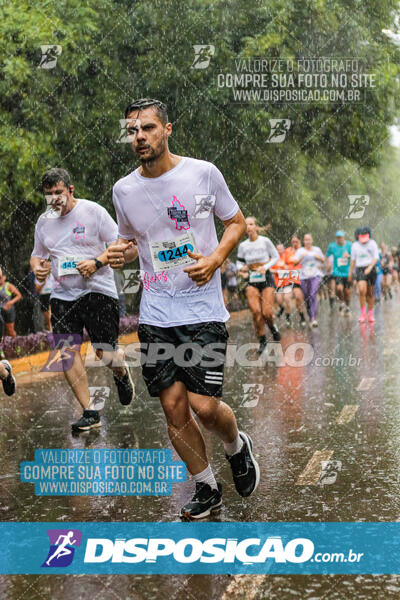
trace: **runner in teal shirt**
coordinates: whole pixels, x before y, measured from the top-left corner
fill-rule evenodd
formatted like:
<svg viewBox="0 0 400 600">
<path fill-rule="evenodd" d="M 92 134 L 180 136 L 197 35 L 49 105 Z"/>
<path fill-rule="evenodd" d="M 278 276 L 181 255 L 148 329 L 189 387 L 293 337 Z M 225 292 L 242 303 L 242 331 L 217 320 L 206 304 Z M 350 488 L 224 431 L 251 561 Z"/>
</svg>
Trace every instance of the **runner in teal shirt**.
<svg viewBox="0 0 400 600">
<path fill-rule="evenodd" d="M 330 243 L 326 254 L 327 260 L 331 255 L 333 258 L 332 275 L 335 281 L 336 289 L 336 293 L 341 303 L 339 308 L 339 312 L 345 311 L 346 316 L 350 313 L 349 303 L 350 303 L 352 283 L 348 281 L 348 277 L 350 265 L 350 259 L 352 243 L 345 239 L 345 231 L 339 230 L 335 234 L 336 238 L 335 242 Z"/>
</svg>

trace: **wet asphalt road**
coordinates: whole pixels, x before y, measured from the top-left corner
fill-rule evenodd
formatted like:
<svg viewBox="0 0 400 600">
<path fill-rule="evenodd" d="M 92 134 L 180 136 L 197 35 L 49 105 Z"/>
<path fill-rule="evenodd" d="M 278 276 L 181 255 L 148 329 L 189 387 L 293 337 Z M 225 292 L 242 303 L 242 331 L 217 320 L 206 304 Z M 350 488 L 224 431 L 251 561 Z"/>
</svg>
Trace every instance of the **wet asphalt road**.
<svg viewBox="0 0 400 600">
<path fill-rule="evenodd" d="M 263 366 L 230 366 L 225 371 L 224 400 L 234 408 L 241 429 L 251 434 L 263 476 L 256 494 L 248 499 L 241 499 L 235 492 L 221 442 L 205 433 L 206 444 L 217 479 L 222 482 L 224 506 L 214 520 L 235 521 L 398 521 L 400 517 L 400 453 L 399 366 L 400 326 L 398 316 L 400 301 L 398 297 L 377 307 L 375 325 L 359 325 L 357 302 L 353 301 L 354 317 L 339 317 L 336 310 L 330 312 L 327 300 L 322 303 L 319 317 L 321 326 L 315 330 L 301 330 L 295 318 L 295 327 L 289 330 L 281 320 L 282 348 L 290 363 L 279 367 L 271 362 Z M 163 416 L 158 400 L 148 398 L 139 369 L 135 369 L 137 398 L 133 406 L 125 408 L 119 404 L 110 373 L 104 367 L 89 371 L 90 385 L 111 387 L 111 395 L 103 411 L 101 430 L 71 437 L 70 424 L 80 413 L 62 376 L 28 386 L 21 386 L 13 398 L 1 397 L 0 468 L 0 508 L 2 521 L 176 521 L 178 509 L 192 493 L 193 485 L 190 481 L 175 487 L 172 497 L 36 497 L 32 485 L 19 482 L 19 462 L 32 459 L 36 448 L 170 448 Z M 159 599 L 261 598 L 342 599 L 400 598 L 400 576 L 278 576 L 233 578 L 228 576 L 4 576 L 0 578 L 0 598 L 17 599 Z M 233 317 L 229 327 L 231 343 L 242 344 L 255 341 L 249 313 Z M 318 465 L 314 470 L 310 461 L 316 452 L 336 463 L 336 481 L 328 483 Z M 290 366 L 302 353 L 293 354 L 293 344 L 310 344 L 307 365 Z"/>
</svg>

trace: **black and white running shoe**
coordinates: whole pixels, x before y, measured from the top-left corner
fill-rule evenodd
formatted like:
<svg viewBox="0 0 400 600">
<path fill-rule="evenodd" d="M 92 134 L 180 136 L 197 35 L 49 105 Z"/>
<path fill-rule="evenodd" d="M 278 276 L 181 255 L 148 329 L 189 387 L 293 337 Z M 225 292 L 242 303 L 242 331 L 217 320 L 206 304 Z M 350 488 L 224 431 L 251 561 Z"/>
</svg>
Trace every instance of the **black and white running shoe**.
<svg viewBox="0 0 400 600">
<path fill-rule="evenodd" d="M 232 471 L 235 487 L 238 493 L 243 497 L 249 496 L 254 492 L 258 485 L 260 480 L 260 471 L 259 466 L 252 453 L 252 440 L 245 432 L 238 432 L 243 442 L 243 446 L 239 452 L 231 456 L 225 455 L 230 464 Z"/>
<path fill-rule="evenodd" d="M 16 382 L 15 378 L 12 373 L 12 368 L 10 363 L 6 360 L 1 360 L 2 363 L 8 372 L 8 376 L 4 379 L 2 381 L 3 389 L 5 393 L 7 396 L 11 396 L 15 393 L 16 389 Z"/>
<path fill-rule="evenodd" d="M 180 514 L 181 518 L 184 520 L 200 519 L 209 516 L 211 512 L 217 510 L 222 504 L 222 487 L 220 483 L 217 483 L 219 489 L 212 489 L 209 484 L 198 482 L 196 482 L 196 488 L 194 496 L 186 505 L 182 507 Z"/>
<path fill-rule="evenodd" d="M 269 327 L 272 334 L 274 341 L 280 341 L 281 339 L 281 335 L 276 325 L 273 325 Z"/>
<path fill-rule="evenodd" d="M 265 349 L 267 345 L 267 343 L 266 336 L 264 335 L 259 337 L 259 347 L 257 351 L 258 354 L 261 355 Z"/>
<path fill-rule="evenodd" d="M 72 424 L 72 429 L 75 431 L 86 431 L 101 426 L 101 422 L 98 410 L 84 410 L 82 417 L 79 420 Z"/>
<path fill-rule="evenodd" d="M 125 406 L 130 404 L 134 398 L 135 392 L 135 386 L 130 373 L 129 368 L 125 367 L 126 373 L 121 379 L 114 374 L 114 381 L 116 385 L 118 393 L 120 403 Z"/>
</svg>

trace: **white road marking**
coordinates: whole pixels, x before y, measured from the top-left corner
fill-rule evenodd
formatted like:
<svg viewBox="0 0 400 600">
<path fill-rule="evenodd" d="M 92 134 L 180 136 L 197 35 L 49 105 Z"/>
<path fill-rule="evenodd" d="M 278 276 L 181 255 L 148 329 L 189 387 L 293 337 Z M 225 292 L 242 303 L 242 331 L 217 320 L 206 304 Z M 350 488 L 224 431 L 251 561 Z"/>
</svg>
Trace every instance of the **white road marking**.
<svg viewBox="0 0 400 600">
<path fill-rule="evenodd" d="M 354 417 L 359 407 L 359 405 L 345 405 L 342 409 L 336 420 L 336 424 L 342 425 L 345 424 L 349 423 Z"/>
<path fill-rule="evenodd" d="M 376 378 L 372 377 L 374 378 L 363 378 L 356 389 L 358 391 L 366 391 L 370 389 L 372 385 Z"/>
</svg>

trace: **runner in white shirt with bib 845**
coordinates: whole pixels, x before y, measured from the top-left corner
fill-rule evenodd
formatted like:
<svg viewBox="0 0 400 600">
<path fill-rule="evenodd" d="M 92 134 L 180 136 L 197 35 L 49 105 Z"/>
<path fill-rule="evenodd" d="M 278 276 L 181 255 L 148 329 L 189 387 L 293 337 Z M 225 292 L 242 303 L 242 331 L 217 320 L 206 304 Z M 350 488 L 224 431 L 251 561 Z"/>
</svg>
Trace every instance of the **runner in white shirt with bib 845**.
<svg viewBox="0 0 400 600">
<path fill-rule="evenodd" d="M 123 365 L 123 350 L 116 350 L 119 330 L 119 305 L 113 274 L 108 264 L 106 245 L 117 239 L 117 225 L 105 209 L 95 202 L 75 198 L 70 176 L 66 170 L 54 167 L 43 174 L 42 185 L 49 209 L 39 217 L 35 229 L 35 243 L 30 263 L 38 283 L 44 282 L 51 271 L 55 283 L 50 297 L 52 332 L 62 338 L 57 340 L 64 348 L 73 333 L 81 337 L 85 327 L 97 354 L 112 370 L 121 403 L 126 405 L 132 401 L 134 387 L 128 370 Z M 91 408 L 87 376 L 80 353 L 80 343 L 70 348 L 74 353 L 72 366 L 64 359 L 61 364 L 65 376 L 84 412 L 82 417 L 71 426 L 76 431 L 87 430 L 101 425 L 98 411 Z M 66 352 L 64 356 L 72 356 Z"/>
</svg>

